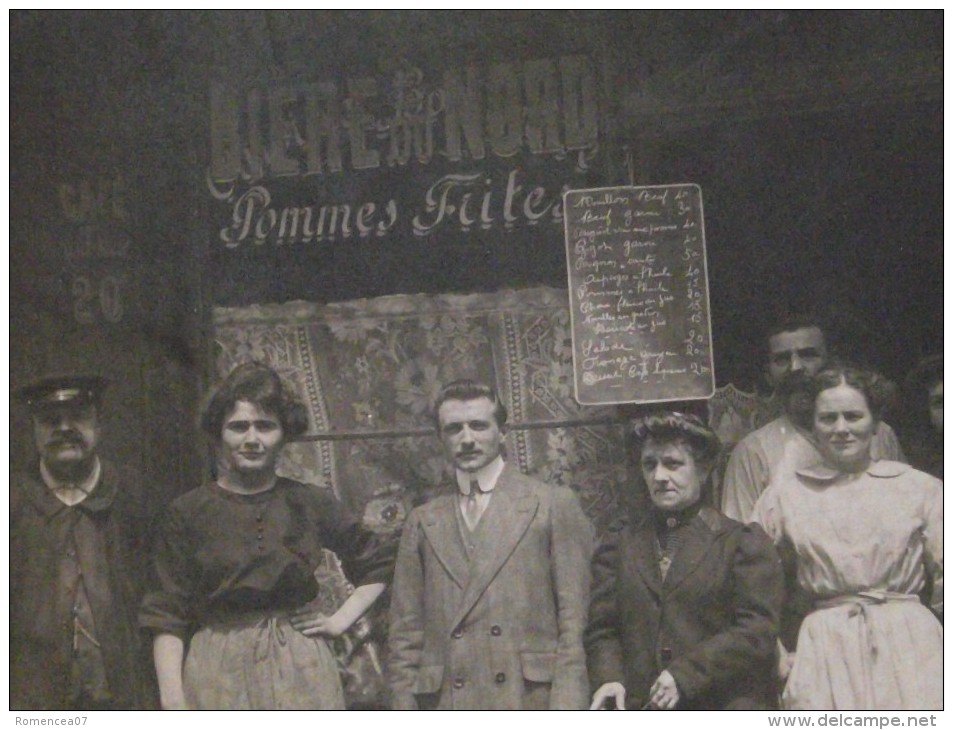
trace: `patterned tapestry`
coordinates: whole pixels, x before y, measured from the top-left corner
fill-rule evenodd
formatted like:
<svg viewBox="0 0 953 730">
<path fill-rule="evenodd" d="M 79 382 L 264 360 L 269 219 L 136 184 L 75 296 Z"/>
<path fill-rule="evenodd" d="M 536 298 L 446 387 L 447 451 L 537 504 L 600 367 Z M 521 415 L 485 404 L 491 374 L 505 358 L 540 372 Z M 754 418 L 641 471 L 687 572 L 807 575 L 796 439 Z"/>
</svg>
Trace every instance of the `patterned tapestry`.
<svg viewBox="0 0 953 730">
<path fill-rule="evenodd" d="M 541 287 L 514 291 L 466 295 L 402 295 L 324 305 L 304 302 L 216 309 L 214 319 L 218 374 L 222 376 L 238 363 L 256 359 L 275 368 L 309 408 L 310 434 L 285 448 L 279 472 L 294 479 L 330 488 L 371 527 L 383 531 L 398 530 L 410 508 L 432 497 L 450 477 L 434 431 L 429 409 L 442 383 L 466 376 L 495 384 L 510 414 L 505 452 L 522 471 L 550 483 L 572 487 L 600 533 L 616 514 L 626 491 L 642 492 L 637 477 L 628 475 L 623 450 L 624 420 L 616 407 L 579 406 L 572 396 L 572 354 L 567 291 Z M 714 503 L 719 503 L 720 477 L 730 448 L 744 435 L 776 416 L 777 404 L 728 385 L 719 389 L 708 404 L 709 421 L 727 447 L 714 477 Z"/>
<path fill-rule="evenodd" d="M 572 357 L 567 294 L 563 289 L 539 288 L 474 295 L 404 295 L 326 305 L 301 302 L 215 310 L 216 366 L 221 376 L 242 361 L 259 360 L 274 367 L 306 403 L 310 416 L 309 436 L 286 447 L 280 467 L 281 474 L 309 483 L 329 486 L 350 508 L 361 511 L 368 525 L 382 530 L 399 529 L 410 507 L 429 498 L 449 477 L 432 425 L 430 407 L 442 383 L 466 376 L 495 384 L 508 410 L 511 427 L 506 437 L 507 457 L 523 471 L 550 483 L 572 487 L 589 515 L 600 531 L 617 510 L 617 489 L 626 482 L 622 447 L 623 425 L 614 408 L 582 407 L 572 397 Z"/>
<path fill-rule="evenodd" d="M 331 490 L 375 531 L 398 531 L 411 508 L 436 494 L 450 477 L 429 413 L 440 385 L 464 376 L 495 384 L 508 410 L 510 427 L 505 438 L 507 459 L 544 482 L 572 487 L 599 534 L 625 507 L 645 505 L 646 495 L 639 476 L 627 470 L 623 441 L 626 422 L 621 408 L 581 406 L 573 399 L 572 355 L 568 301 L 566 290 L 538 288 L 473 295 L 403 295 L 325 305 L 302 302 L 217 309 L 213 319 L 219 377 L 241 362 L 256 360 L 275 368 L 309 409 L 309 434 L 285 447 L 279 467 L 280 474 Z M 348 708 L 384 707 L 381 652 L 386 650 L 386 617 L 377 606 L 333 645 L 345 685 Z M 713 499 L 717 505 L 729 447 L 773 416 L 777 405 L 729 386 L 719 389 L 708 403 L 708 419 L 726 445 L 713 481 Z M 353 589 L 338 569 L 328 568 L 319 583 L 338 587 L 335 596 L 325 596 L 330 611 Z"/>
</svg>

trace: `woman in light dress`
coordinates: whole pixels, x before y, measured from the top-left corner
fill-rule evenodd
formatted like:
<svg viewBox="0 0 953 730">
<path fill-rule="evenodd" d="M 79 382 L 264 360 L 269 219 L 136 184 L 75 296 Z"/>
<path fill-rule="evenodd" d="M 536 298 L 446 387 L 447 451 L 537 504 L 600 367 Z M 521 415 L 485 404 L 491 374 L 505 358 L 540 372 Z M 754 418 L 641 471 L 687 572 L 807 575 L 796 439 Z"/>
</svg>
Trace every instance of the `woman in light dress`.
<svg viewBox="0 0 953 730">
<path fill-rule="evenodd" d="M 824 461 L 773 484 L 761 496 L 752 516 L 778 544 L 786 541 L 796 554 L 798 584 L 813 595 L 814 604 L 799 630 L 796 653 L 782 658 L 782 676 L 789 671 L 781 702 L 787 710 L 925 710 L 942 708 L 942 482 L 899 461 L 871 460 L 870 447 L 889 389 L 887 381 L 872 373 L 837 365 L 815 376 L 814 436 Z"/>
</svg>

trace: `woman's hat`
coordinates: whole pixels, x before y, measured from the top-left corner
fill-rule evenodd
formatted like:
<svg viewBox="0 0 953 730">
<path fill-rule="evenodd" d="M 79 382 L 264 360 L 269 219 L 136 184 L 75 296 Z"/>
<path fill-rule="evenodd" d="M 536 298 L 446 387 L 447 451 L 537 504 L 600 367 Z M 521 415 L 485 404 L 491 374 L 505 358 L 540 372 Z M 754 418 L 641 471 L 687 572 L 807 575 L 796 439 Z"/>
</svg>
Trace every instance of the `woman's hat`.
<svg viewBox="0 0 953 730">
<path fill-rule="evenodd" d="M 631 436 L 638 445 L 651 438 L 685 437 L 697 450 L 696 456 L 705 459 L 714 459 L 719 453 L 722 445 L 715 431 L 699 416 L 673 411 L 659 411 L 635 420 L 630 429 Z"/>
</svg>

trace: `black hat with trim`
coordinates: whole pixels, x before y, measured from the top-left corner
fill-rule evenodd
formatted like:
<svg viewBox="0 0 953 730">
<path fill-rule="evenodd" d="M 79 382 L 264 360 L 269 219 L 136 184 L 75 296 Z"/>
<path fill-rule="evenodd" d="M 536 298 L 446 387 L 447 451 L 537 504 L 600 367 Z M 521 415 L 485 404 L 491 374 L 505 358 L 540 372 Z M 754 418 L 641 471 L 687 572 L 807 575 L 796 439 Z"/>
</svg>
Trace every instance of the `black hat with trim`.
<svg viewBox="0 0 953 730">
<path fill-rule="evenodd" d="M 58 375 L 43 378 L 19 389 L 17 393 L 20 399 L 32 409 L 38 409 L 61 405 L 100 405 L 103 393 L 108 385 L 108 380 L 98 375 L 86 374 Z"/>
</svg>

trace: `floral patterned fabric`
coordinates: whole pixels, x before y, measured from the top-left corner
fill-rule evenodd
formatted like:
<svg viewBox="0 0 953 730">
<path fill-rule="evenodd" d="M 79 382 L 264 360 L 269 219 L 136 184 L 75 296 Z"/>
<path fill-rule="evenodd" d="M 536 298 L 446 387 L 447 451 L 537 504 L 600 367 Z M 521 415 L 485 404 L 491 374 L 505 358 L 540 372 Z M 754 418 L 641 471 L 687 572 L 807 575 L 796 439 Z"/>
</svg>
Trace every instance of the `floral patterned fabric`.
<svg viewBox="0 0 953 730">
<path fill-rule="evenodd" d="M 303 302 L 216 309 L 214 319 L 219 376 L 241 362 L 257 359 L 275 368 L 309 407 L 311 435 L 285 448 L 279 472 L 295 480 L 328 486 L 372 528 L 384 531 L 398 530 L 411 507 L 431 497 L 449 477 L 431 419 L 429 409 L 442 383 L 465 376 L 494 383 L 508 408 L 511 427 L 506 437 L 507 456 L 523 471 L 550 483 L 573 487 L 600 534 L 616 513 L 628 481 L 623 448 L 624 419 L 615 407 L 580 406 L 573 397 L 572 356 L 568 301 L 566 290 L 540 288 L 467 295 L 402 295 L 325 305 Z M 733 444 L 777 415 L 777 402 L 727 386 L 718 389 L 708 404 L 709 422 L 725 443 L 724 463 Z M 721 462 L 713 480 L 716 493 L 720 486 Z"/>
<path fill-rule="evenodd" d="M 442 383 L 466 376 L 495 384 L 508 409 L 511 428 L 506 437 L 507 457 L 522 470 L 549 483 L 571 486 L 578 494 L 588 515 L 601 531 L 617 509 L 616 487 L 626 482 L 622 445 L 623 425 L 614 408 L 581 407 L 572 396 L 572 357 L 567 292 L 540 288 L 475 295 L 404 295 L 326 305 L 299 302 L 215 310 L 216 368 L 222 376 L 241 361 L 260 360 L 275 368 L 309 407 L 311 436 L 286 447 L 279 472 L 299 481 L 330 485 L 344 502 L 363 513 L 367 525 L 382 530 L 398 529 L 412 505 L 425 500 L 446 482 L 445 462 L 432 429 L 430 407 Z"/>
<path fill-rule="evenodd" d="M 387 533 L 399 530 L 411 508 L 435 495 L 450 476 L 431 422 L 430 407 L 442 384 L 466 376 L 495 384 L 510 414 L 505 452 L 520 470 L 549 483 L 572 487 L 600 535 L 623 507 L 646 503 L 639 475 L 628 473 L 623 444 L 626 419 L 639 409 L 581 406 L 574 399 L 568 295 L 564 290 L 538 288 L 474 295 L 404 295 L 326 305 L 302 302 L 215 310 L 216 369 L 221 377 L 241 361 L 256 360 L 269 364 L 292 386 L 309 409 L 310 434 L 284 448 L 278 473 L 296 480 L 328 487 L 373 529 Z M 351 708 L 383 706 L 377 650 L 386 645 L 386 623 L 377 608 L 334 646 Z M 729 448 L 742 437 L 773 417 L 775 404 L 729 386 L 718 390 L 708 404 L 710 422 L 727 445 L 714 479 L 716 493 Z M 346 587 L 331 602 L 345 599 Z"/>
</svg>

